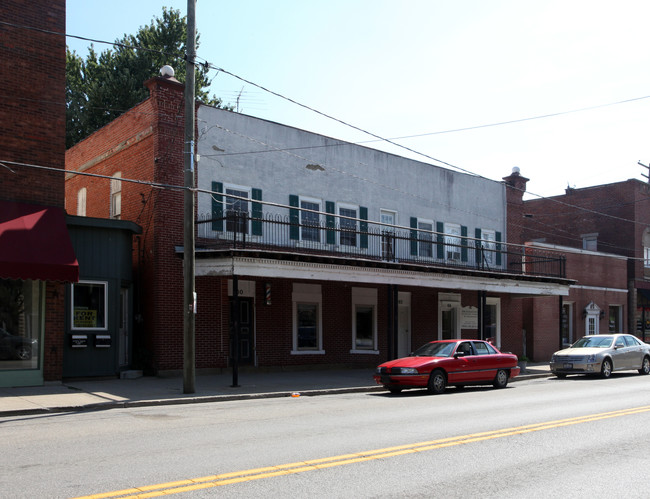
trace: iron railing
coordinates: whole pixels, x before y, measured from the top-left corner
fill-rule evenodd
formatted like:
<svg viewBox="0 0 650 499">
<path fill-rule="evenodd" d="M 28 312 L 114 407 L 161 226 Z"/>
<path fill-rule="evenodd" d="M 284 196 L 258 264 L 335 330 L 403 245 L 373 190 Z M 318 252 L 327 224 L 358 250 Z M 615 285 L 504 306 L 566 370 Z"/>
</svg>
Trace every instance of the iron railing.
<svg viewBox="0 0 650 499">
<path fill-rule="evenodd" d="M 219 249 L 250 249 L 282 251 L 316 255 L 344 257 L 359 260 L 478 270 L 495 272 L 566 278 L 565 257 L 558 253 L 533 247 L 509 244 L 499 241 L 489 241 L 416 229 L 408 229 L 365 221 L 335 221 L 333 216 L 324 223 L 314 224 L 302 224 L 290 218 L 276 214 L 266 214 L 259 217 L 252 217 L 247 213 L 232 212 L 223 217 L 215 218 L 211 215 L 201 216 L 197 222 L 197 243 L 200 247 Z"/>
</svg>

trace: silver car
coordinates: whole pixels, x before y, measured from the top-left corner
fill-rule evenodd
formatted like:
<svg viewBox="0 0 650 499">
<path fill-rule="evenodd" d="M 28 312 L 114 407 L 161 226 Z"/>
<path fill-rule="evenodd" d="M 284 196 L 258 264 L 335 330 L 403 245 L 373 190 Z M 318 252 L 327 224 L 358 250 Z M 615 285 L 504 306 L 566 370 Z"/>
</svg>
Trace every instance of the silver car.
<svg viewBox="0 0 650 499">
<path fill-rule="evenodd" d="M 641 374 L 646 375 L 650 373 L 650 345 L 641 341 L 631 334 L 603 334 L 586 336 L 579 340 L 570 347 L 554 353 L 551 359 L 550 366 L 551 372 L 559 378 L 563 378 L 570 374 L 596 374 L 608 379 L 613 371 L 636 370 Z"/>
</svg>

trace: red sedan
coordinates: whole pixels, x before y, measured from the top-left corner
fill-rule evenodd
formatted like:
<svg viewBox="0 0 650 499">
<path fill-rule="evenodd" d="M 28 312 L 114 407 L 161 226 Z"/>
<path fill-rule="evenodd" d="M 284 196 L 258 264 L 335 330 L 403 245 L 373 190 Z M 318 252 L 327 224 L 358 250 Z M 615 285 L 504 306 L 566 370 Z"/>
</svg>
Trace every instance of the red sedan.
<svg viewBox="0 0 650 499">
<path fill-rule="evenodd" d="M 492 344 L 481 340 L 465 340 L 459 339 L 434 341 L 423 345 L 410 356 L 386 362 L 377 367 L 374 378 L 377 383 L 382 385 L 392 393 L 398 393 L 407 388 L 426 388 L 430 394 L 442 394 L 448 384 L 459 387 L 467 385 L 490 384 L 497 388 L 506 388 L 509 379 L 520 374 L 516 355 L 498 351 Z"/>
</svg>

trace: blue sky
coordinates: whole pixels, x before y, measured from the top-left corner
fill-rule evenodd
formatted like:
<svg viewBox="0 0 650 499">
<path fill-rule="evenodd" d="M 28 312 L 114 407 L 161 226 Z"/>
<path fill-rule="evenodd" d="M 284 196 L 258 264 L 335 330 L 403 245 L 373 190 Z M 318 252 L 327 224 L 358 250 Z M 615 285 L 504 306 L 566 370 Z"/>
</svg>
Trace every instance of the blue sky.
<svg viewBox="0 0 650 499">
<path fill-rule="evenodd" d="M 443 0 L 331 0 L 327 1 L 197 0 L 197 29 L 200 34 L 199 57 L 240 77 L 379 136 L 392 139 L 422 155 L 396 147 L 309 111 L 231 76 L 213 71 L 212 93 L 235 105 L 238 94 L 240 112 L 435 164 L 444 162 L 497 181 L 509 174 L 516 165 L 529 180 L 527 198 L 562 194 L 567 185 L 578 188 L 635 178 L 645 181 L 641 174 L 649 172 L 637 164 L 650 162 L 649 119 L 650 109 L 650 45 L 647 40 L 650 3 L 644 0 Z M 162 4 L 186 12 L 187 1 L 67 0 L 67 34 L 109 41 L 134 32 L 162 13 Z M 90 42 L 68 38 L 68 45 L 84 57 Z M 455 130 L 548 115 L 556 116 L 459 131 Z M 100 51 L 110 46 L 95 44 Z"/>
</svg>

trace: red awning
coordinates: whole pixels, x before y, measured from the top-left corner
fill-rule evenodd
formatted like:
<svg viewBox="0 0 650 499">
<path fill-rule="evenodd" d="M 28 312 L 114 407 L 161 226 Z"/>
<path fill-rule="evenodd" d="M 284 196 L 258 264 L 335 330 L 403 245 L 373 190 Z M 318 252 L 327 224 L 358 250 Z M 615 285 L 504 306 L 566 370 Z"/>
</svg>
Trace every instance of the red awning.
<svg viewBox="0 0 650 499">
<path fill-rule="evenodd" d="M 4 201 L 0 201 L 0 278 L 15 279 L 31 279 L 51 281 L 77 282 L 79 278 L 78 264 L 65 221 L 65 212 L 62 208 L 50 207 Z"/>
</svg>

